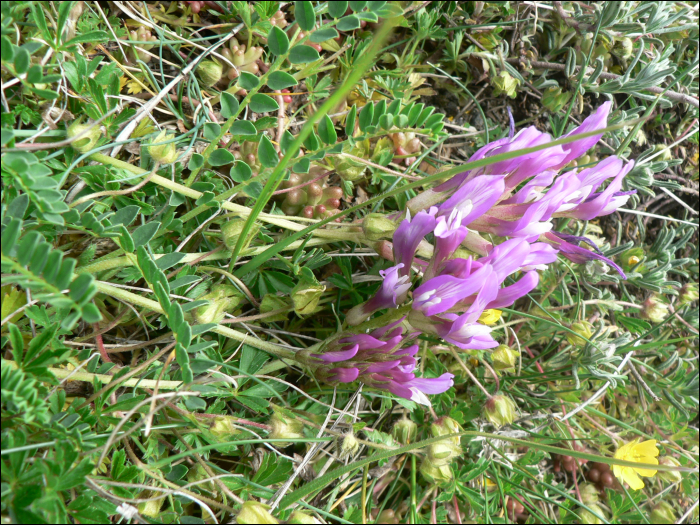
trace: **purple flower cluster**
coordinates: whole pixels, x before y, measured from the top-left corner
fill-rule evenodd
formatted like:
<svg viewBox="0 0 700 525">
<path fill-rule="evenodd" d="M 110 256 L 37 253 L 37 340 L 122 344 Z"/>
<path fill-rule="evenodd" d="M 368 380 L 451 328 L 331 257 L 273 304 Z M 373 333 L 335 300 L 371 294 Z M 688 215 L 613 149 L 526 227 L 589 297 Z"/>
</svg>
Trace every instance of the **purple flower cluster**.
<svg viewBox="0 0 700 525">
<path fill-rule="evenodd" d="M 620 192 L 623 179 L 634 166 L 612 155 L 595 166 L 579 171 L 575 169 L 559 174 L 559 170 L 591 148 L 603 135 L 597 135 L 458 174 L 433 190 L 428 190 L 409 202 L 406 218 L 400 223 L 393 236 L 394 266 L 382 272 L 383 284 L 373 298 L 349 311 L 346 318 L 349 325 L 357 325 L 379 310 L 397 307 L 407 301 L 414 269 L 422 275 L 422 282 L 413 292 L 413 301 L 406 321 L 417 331 L 404 338 L 401 321 L 367 334 L 352 335 L 339 340 L 336 349 L 310 355 L 320 366 L 321 375 L 329 382 L 351 382 L 359 379 L 367 385 L 387 390 L 399 396 L 427 403 L 425 395 L 444 392 L 453 385 L 451 373 L 432 379 L 419 379 L 413 374 L 417 345 L 402 349 L 403 342 L 423 332 L 433 334 L 463 349 L 487 349 L 499 346 L 490 333 L 491 329 L 478 321 L 485 310 L 509 306 L 538 286 L 538 271 L 555 261 L 559 253 L 577 263 L 598 259 L 610 264 L 624 277 L 621 269 L 602 255 L 588 239 L 552 231 L 552 218 L 564 217 L 586 220 L 612 213 L 627 201 L 631 192 Z M 551 142 L 550 136 L 530 126 L 511 138 L 498 139 L 478 150 L 470 161 Z M 569 136 L 605 128 L 611 104 L 607 101 Z M 430 232 L 434 237 L 432 257 L 427 261 L 415 256 L 419 246 Z M 481 237 L 480 232 L 509 239 L 495 245 Z M 479 254 L 479 258 L 455 256 L 460 246 Z M 581 242 L 592 244 L 593 251 L 581 246 Z M 599 189 L 608 180 L 605 190 Z"/>
</svg>

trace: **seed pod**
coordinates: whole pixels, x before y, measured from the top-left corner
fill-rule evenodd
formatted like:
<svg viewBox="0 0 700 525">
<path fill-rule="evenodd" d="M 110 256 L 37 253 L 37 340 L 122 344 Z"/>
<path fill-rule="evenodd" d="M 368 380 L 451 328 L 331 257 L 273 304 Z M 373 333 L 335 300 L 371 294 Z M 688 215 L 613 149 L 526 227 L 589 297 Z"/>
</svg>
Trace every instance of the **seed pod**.
<svg viewBox="0 0 700 525">
<path fill-rule="evenodd" d="M 363 232 L 366 238 L 373 241 L 378 241 L 384 239 L 390 239 L 397 228 L 396 222 L 390 219 L 385 215 L 377 213 L 370 213 L 363 219 L 362 226 Z"/>
<path fill-rule="evenodd" d="M 205 86 L 210 87 L 219 82 L 223 74 L 223 67 L 220 63 L 209 60 L 206 60 L 199 64 L 196 70 L 197 74 L 204 84 Z"/>
<path fill-rule="evenodd" d="M 79 135 L 81 137 L 71 143 L 71 147 L 80 153 L 84 153 L 94 148 L 101 136 L 100 126 L 89 124 L 81 124 L 80 121 L 76 121 L 67 128 L 67 136 L 69 140 Z"/>
<path fill-rule="evenodd" d="M 169 164 L 173 162 L 177 159 L 178 155 L 175 143 L 172 139 L 174 139 L 174 134 L 168 134 L 164 131 L 161 131 L 156 138 L 152 140 L 151 144 L 155 144 L 147 147 L 148 152 L 155 161 L 165 164 Z M 164 144 L 159 144 L 167 141 L 171 141 Z"/>
<path fill-rule="evenodd" d="M 392 435 L 397 442 L 404 444 L 408 444 L 414 441 L 417 435 L 418 428 L 416 423 L 409 419 L 404 417 L 395 423 L 392 429 Z"/>
<path fill-rule="evenodd" d="M 516 405 L 510 398 L 502 395 L 497 395 L 489 398 L 484 407 L 484 415 L 492 424 L 498 428 L 502 426 L 511 424 L 514 420 L 516 415 Z"/>
<path fill-rule="evenodd" d="M 236 518 L 236 523 L 241 524 L 261 525 L 264 524 L 277 524 L 280 522 L 270 514 L 268 505 L 252 500 L 248 500 L 243 504 L 239 513 Z"/>
</svg>

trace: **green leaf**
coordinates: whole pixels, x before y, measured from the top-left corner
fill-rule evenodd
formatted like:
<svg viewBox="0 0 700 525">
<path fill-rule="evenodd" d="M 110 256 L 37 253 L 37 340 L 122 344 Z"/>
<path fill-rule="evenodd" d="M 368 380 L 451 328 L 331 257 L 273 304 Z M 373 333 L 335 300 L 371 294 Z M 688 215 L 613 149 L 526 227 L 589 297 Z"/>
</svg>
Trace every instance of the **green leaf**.
<svg viewBox="0 0 700 525">
<path fill-rule="evenodd" d="M 2 253 L 9 256 L 12 250 L 19 239 L 21 226 L 23 221 L 17 218 L 13 218 L 2 233 L 0 241 Z"/>
<path fill-rule="evenodd" d="M 220 148 L 213 151 L 209 157 L 209 165 L 216 167 L 221 166 L 232 163 L 234 161 L 234 157 L 232 153 L 226 149 Z"/>
<path fill-rule="evenodd" d="M 201 168 L 204 164 L 205 160 L 202 154 L 197 153 L 193 153 L 188 163 L 188 170 L 195 170 Z M 223 115 L 223 110 L 222 113 Z"/>
<path fill-rule="evenodd" d="M 304 174 L 309 172 L 310 166 L 310 161 L 309 159 L 304 157 L 294 164 L 293 169 L 294 173 L 300 173 Z"/>
<path fill-rule="evenodd" d="M 0 57 L 3 62 L 8 63 L 13 61 L 15 54 L 15 48 L 16 48 L 6 36 L 2 36 L 0 40 L 1 41 L 0 48 Z"/>
<path fill-rule="evenodd" d="M 240 183 L 248 181 L 252 176 L 252 170 L 248 164 L 245 161 L 237 160 L 233 166 L 230 171 L 230 175 L 232 179 L 236 182 Z"/>
<path fill-rule="evenodd" d="M 134 242 L 129 232 L 124 225 L 120 225 L 120 243 L 121 247 L 124 251 L 129 253 L 134 252 L 135 248 Z"/>
<path fill-rule="evenodd" d="M 279 108 L 278 102 L 271 97 L 267 95 L 258 93 L 252 96 L 249 104 L 251 111 L 258 113 L 264 113 L 268 112 L 275 111 Z"/>
<path fill-rule="evenodd" d="M 91 473 L 94 467 L 89 458 L 85 458 L 76 466 L 72 468 L 68 468 L 66 472 L 60 478 L 56 483 L 56 487 L 60 487 L 60 490 L 67 490 L 82 484 L 84 483 L 85 477 Z"/>
<path fill-rule="evenodd" d="M 382 99 L 382 100 L 375 104 L 374 112 L 374 116 L 372 122 L 373 125 L 378 125 L 380 119 L 382 115 L 386 114 L 387 106 L 386 99 Z"/>
<path fill-rule="evenodd" d="M 326 114 L 321 120 L 318 127 L 318 134 L 322 141 L 326 144 L 335 144 L 337 140 L 337 133 L 335 129 L 332 120 Z"/>
<path fill-rule="evenodd" d="M 348 6 L 348 1 L 332 1 L 328 3 L 328 11 L 329 15 L 336 19 L 342 17 L 346 13 Z"/>
<path fill-rule="evenodd" d="M 368 1 L 367 4 L 367 8 L 368 10 L 373 12 L 378 10 L 384 7 L 387 3 L 387 1 L 383 1 L 379 0 L 380 1 Z"/>
<path fill-rule="evenodd" d="M 310 151 L 314 151 L 318 150 L 321 146 L 318 136 L 313 130 L 309 135 L 304 142 L 304 146 Z"/>
<path fill-rule="evenodd" d="M 98 307 L 93 303 L 88 303 L 83 306 L 81 310 L 81 316 L 85 322 L 90 324 L 99 322 L 103 319 L 100 311 Z"/>
<path fill-rule="evenodd" d="M 33 84 L 41 83 L 43 77 L 42 68 L 40 65 L 36 64 L 31 66 L 27 72 L 26 81 Z"/>
<path fill-rule="evenodd" d="M 624 315 L 616 315 L 616 320 L 631 332 L 640 334 L 645 333 L 651 329 L 651 324 L 647 321 L 631 317 L 623 316 Z"/>
<path fill-rule="evenodd" d="M 77 303 L 83 302 L 89 300 L 96 293 L 96 289 L 94 285 L 94 278 L 89 274 L 81 274 L 69 285 L 69 296 Z"/>
<path fill-rule="evenodd" d="M 176 358 L 177 362 L 181 369 L 182 375 L 182 379 L 184 383 L 189 383 L 193 381 L 193 373 L 190 367 L 190 363 L 189 356 L 186 350 L 182 345 L 178 343 L 175 348 L 176 352 Z"/>
<path fill-rule="evenodd" d="M 29 53 L 26 49 L 22 48 L 18 48 L 14 58 L 14 65 L 15 71 L 19 76 L 27 72 L 31 64 L 31 57 Z"/>
<path fill-rule="evenodd" d="M 365 8 L 368 2 L 366 1 L 350 1 L 349 3 L 350 7 L 354 12 L 358 12 Z"/>
<path fill-rule="evenodd" d="M 143 225 L 134 230 L 131 235 L 134 242 L 135 249 L 145 245 L 153 238 L 157 231 L 160 225 L 159 222 L 154 221 Z"/>
<path fill-rule="evenodd" d="M 259 78 L 255 75 L 249 72 L 245 71 L 241 71 L 240 75 L 237 81 L 240 86 L 244 89 L 248 90 L 252 90 L 256 88 L 259 84 Z"/>
<path fill-rule="evenodd" d="M 266 135 L 263 134 L 258 147 L 258 157 L 262 166 L 267 168 L 271 168 L 276 166 L 279 160 L 277 153 L 274 148 L 274 147 Z"/>
<path fill-rule="evenodd" d="M 58 11 L 58 15 L 56 27 L 56 34 L 57 42 L 59 42 L 63 35 L 64 30 L 66 21 L 75 3 L 74 1 L 68 1 L 59 3 Z"/>
<path fill-rule="evenodd" d="M 157 267 L 161 270 L 166 270 L 170 268 L 181 261 L 186 255 L 186 254 L 179 252 L 172 252 L 174 253 L 167 254 L 163 256 L 158 258 L 155 262 Z"/>
<path fill-rule="evenodd" d="M 360 19 L 355 15 L 350 15 L 345 17 L 344 17 L 339 20 L 336 25 L 337 29 L 341 31 L 351 31 L 360 28 L 361 24 Z"/>
<path fill-rule="evenodd" d="M 365 132 L 366 130 L 372 123 L 374 115 L 374 104 L 371 102 L 367 102 L 366 104 L 360 112 L 359 117 L 359 125 L 360 131 Z"/>
<path fill-rule="evenodd" d="M 257 134 L 257 130 L 252 122 L 248 121 L 235 121 L 229 130 L 232 135 L 244 135 L 248 136 Z"/>
<path fill-rule="evenodd" d="M 216 141 L 221 131 L 221 127 L 218 123 L 208 122 L 204 124 L 203 135 L 205 139 L 212 142 Z"/>
<path fill-rule="evenodd" d="M 300 28 L 304 31 L 311 31 L 314 27 L 316 21 L 313 6 L 310 1 L 294 1 L 295 9 L 295 19 Z"/>
<path fill-rule="evenodd" d="M 273 26 L 268 35 L 268 46 L 271 53 L 278 56 L 286 54 L 289 49 L 289 40 L 285 32 L 277 26 Z"/>
<path fill-rule="evenodd" d="M 269 88 L 275 91 L 278 91 L 298 84 L 298 81 L 291 75 L 285 72 L 279 71 L 275 71 L 270 74 L 267 81 L 267 84 Z"/>
<path fill-rule="evenodd" d="M 318 51 L 312 47 L 303 44 L 301 45 L 297 45 L 292 48 L 289 54 L 289 61 L 293 64 L 301 64 L 310 63 L 320 59 Z"/>
<path fill-rule="evenodd" d="M 236 115 L 239 109 L 239 103 L 233 94 L 224 91 L 222 93 L 220 102 L 221 104 L 221 113 L 224 118 L 228 119 Z"/>
<path fill-rule="evenodd" d="M 11 217 L 19 219 L 23 218 L 28 206 L 29 202 L 29 196 L 24 193 L 10 200 L 10 201 L 7 205 L 5 214 L 7 217 Z"/>
<path fill-rule="evenodd" d="M 346 118 L 345 127 L 345 132 L 348 137 L 352 137 L 354 133 L 354 130 L 357 117 L 357 106 L 353 105 Z"/>
<path fill-rule="evenodd" d="M 313 32 L 309 37 L 309 41 L 316 43 L 321 43 L 331 39 L 338 38 L 339 34 L 333 27 L 318 30 Z"/>
<path fill-rule="evenodd" d="M 64 44 L 62 48 L 67 48 L 72 45 L 82 43 L 105 42 L 109 40 L 109 35 L 104 31 L 96 30 L 84 33 L 73 38 Z"/>
<path fill-rule="evenodd" d="M 393 121 L 394 121 L 393 115 L 387 113 L 387 114 L 382 115 L 379 120 L 379 124 L 381 128 L 385 130 L 389 130 L 393 125 Z"/>
</svg>

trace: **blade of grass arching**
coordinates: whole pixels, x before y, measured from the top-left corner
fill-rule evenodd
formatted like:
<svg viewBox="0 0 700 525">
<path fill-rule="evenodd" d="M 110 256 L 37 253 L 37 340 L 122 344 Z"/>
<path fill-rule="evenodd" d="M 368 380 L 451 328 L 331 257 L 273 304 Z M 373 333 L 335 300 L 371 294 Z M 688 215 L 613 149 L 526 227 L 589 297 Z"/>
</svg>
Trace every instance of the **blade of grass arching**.
<svg viewBox="0 0 700 525">
<path fill-rule="evenodd" d="M 590 61 L 593 52 L 596 47 L 596 42 L 602 20 L 602 15 L 598 19 L 598 20 L 588 55 L 586 57 L 583 65 L 580 71 L 576 87 L 574 91 L 575 94 L 572 98 L 564 118 L 561 123 L 559 130 L 554 130 L 557 134 L 557 136 L 561 136 L 566 128 L 567 123 L 574 106 L 577 101 L 577 95 L 580 89 Z"/>
<path fill-rule="evenodd" d="M 369 199 L 363 203 L 340 211 L 336 214 L 295 233 L 269 248 L 238 269 L 234 274 L 239 278 L 256 269 L 263 263 L 271 258 L 288 244 L 324 225 L 336 219 L 359 210 L 398 193 L 419 187 L 465 171 L 494 164 L 501 161 L 513 159 L 522 155 L 532 153 L 560 145 L 568 144 L 581 139 L 601 134 L 635 124 L 639 119 L 609 126 L 602 129 L 558 139 L 549 143 L 500 154 L 467 163 L 406 184 Z"/>
<path fill-rule="evenodd" d="M 464 431 L 459 433 L 455 433 L 431 438 L 391 450 L 384 450 L 364 459 L 345 466 L 339 467 L 310 482 L 284 497 L 281 501 L 279 507 L 282 510 L 288 507 L 302 498 L 324 488 L 340 477 L 354 470 L 361 468 L 368 464 L 402 454 L 409 453 L 440 441 L 461 436 L 472 437 L 482 437 L 495 440 L 507 441 L 517 446 L 525 446 L 553 454 L 566 455 L 585 460 L 635 468 L 642 468 L 647 467 L 659 471 L 691 472 L 695 469 L 683 467 L 675 467 L 622 460 L 528 441 L 501 435 L 472 431 Z M 178 455 L 168 459 L 178 458 Z"/>
<path fill-rule="evenodd" d="M 469 90 L 469 89 L 456 78 L 440 68 L 429 62 L 427 62 L 430 66 L 449 78 L 459 86 L 469 96 L 476 106 L 480 113 L 482 120 L 484 124 L 485 143 L 489 143 L 489 132 L 488 125 L 485 114 L 482 107 L 476 98 Z"/>
<path fill-rule="evenodd" d="M 285 170 L 295 158 L 303 143 L 313 130 L 314 125 L 318 122 L 350 92 L 361 79 L 367 69 L 371 67 L 373 61 L 393 27 L 393 23 L 388 19 L 375 35 L 371 43 L 344 82 L 342 86 L 333 93 L 314 114 L 310 116 L 301 130 L 271 174 L 245 223 L 232 252 L 229 270 L 232 274 L 241 249 L 255 221 L 281 182 Z"/>
</svg>

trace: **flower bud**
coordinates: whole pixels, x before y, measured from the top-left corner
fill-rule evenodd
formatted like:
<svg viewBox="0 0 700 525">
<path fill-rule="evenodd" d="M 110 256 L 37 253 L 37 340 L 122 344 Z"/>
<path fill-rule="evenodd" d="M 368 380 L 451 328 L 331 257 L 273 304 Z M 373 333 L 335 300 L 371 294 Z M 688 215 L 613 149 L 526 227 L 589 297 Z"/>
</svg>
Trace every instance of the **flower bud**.
<svg viewBox="0 0 700 525">
<path fill-rule="evenodd" d="M 229 416 L 221 415 L 214 418 L 210 426 L 209 431 L 213 437 L 222 442 L 227 441 L 232 436 L 241 432 L 238 429 L 234 427 L 233 422 L 236 419 Z"/>
<path fill-rule="evenodd" d="M 581 347 L 585 346 L 588 342 L 583 337 L 590 340 L 594 332 L 592 324 L 586 321 L 581 321 L 572 324 L 571 328 L 578 336 L 567 332 L 567 340 L 572 346 Z"/>
<path fill-rule="evenodd" d="M 156 138 L 152 140 L 151 144 L 147 148 L 149 155 L 156 161 L 165 164 L 169 164 L 173 162 L 177 159 L 178 155 L 174 141 L 170 140 L 174 138 L 174 134 L 168 134 L 164 131 L 161 131 Z M 171 142 L 164 144 L 159 144 L 167 141 L 171 141 Z"/>
<path fill-rule="evenodd" d="M 270 514 L 268 505 L 252 500 L 248 500 L 243 504 L 239 513 L 236 518 L 236 523 L 241 524 L 261 525 L 264 524 L 277 524 L 280 522 Z"/>
<path fill-rule="evenodd" d="M 667 524 L 671 524 L 676 522 L 676 517 L 672 506 L 668 503 L 662 500 L 652 511 L 650 517 L 650 523 Z"/>
<path fill-rule="evenodd" d="M 394 232 L 396 231 L 397 227 L 396 223 L 385 215 L 377 213 L 370 213 L 363 219 L 362 227 L 365 237 L 372 241 L 378 241 L 384 239 L 391 239 Z"/>
<path fill-rule="evenodd" d="M 317 524 L 322 523 L 313 516 L 297 510 L 295 510 L 288 519 L 285 523 L 296 525 Z"/>
<path fill-rule="evenodd" d="M 428 458 L 431 462 L 433 466 L 439 466 L 449 464 L 453 459 L 462 455 L 462 451 L 459 436 L 454 436 L 447 439 L 432 444 L 428 446 Z M 438 437 L 461 432 L 462 428 L 454 419 L 447 417 L 442 417 L 435 421 L 431 426 L 431 433 L 433 437 Z"/>
<path fill-rule="evenodd" d="M 234 249 L 243 230 L 246 220 L 239 218 L 234 218 L 221 226 L 221 229 L 224 243 L 228 249 L 232 250 Z M 260 225 L 258 223 L 254 223 L 241 247 L 241 252 L 247 249 L 250 243 L 257 235 L 260 229 Z"/>
<path fill-rule="evenodd" d="M 582 509 L 578 512 L 582 523 L 588 525 L 594 525 L 601 524 L 604 522 L 602 520 L 586 509 Z M 605 515 L 603 511 L 599 505 L 595 503 L 587 503 L 588 507 L 599 515 L 604 517 Z"/>
<path fill-rule="evenodd" d="M 156 491 L 145 490 L 139 495 L 139 499 L 156 498 L 149 501 L 139 503 L 137 508 L 140 515 L 148 517 L 148 518 L 157 519 L 160 513 L 161 508 L 165 499 L 164 497 L 157 497 L 163 494 Z"/>
<path fill-rule="evenodd" d="M 354 456 L 358 451 L 360 447 L 360 444 L 352 431 L 350 431 L 341 438 L 339 445 L 340 451 L 339 455 L 341 459 Z"/>
<path fill-rule="evenodd" d="M 502 314 L 501 310 L 493 309 L 486 309 L 480 316 L 478 320 L 481 323 L 489 326 L 495 324 L 500 319 Z"/>
<path fill-rule="evenodd" d="M 280 410 L 275 410 L 268 424 L 272 428 L 268 436 L 269 439 L 300 439 L 304 437 L 302 432 L 304 423 L 286 414 L 282 414 Z M 272 443 L 280 448 L 284 448 L 292 444 L 287 442 Z"/>
<path fill-rule="evenodd" d="M 327 287 L 321 285 L 316 282 L 303 278 L 298 283 L 292 290 L 291 296 L 295 312 L 300 316 L 312 314 L 316 311 L 319 301 Z"/>
<path fill-rule="evenodd" d="M 210 87 L 219 82 L 223 74 L 223 66 L 217 62 L 209 60 L 206 60 L 199 64 L 196 70 L 197 74 L 205 86 Z"/>
<path fill-rule="evenodd" d="M 76 121 L 67 128 L 67 136 L 70 140 L 79 135 L 81 136 L 71 143 L 71 147 L 80 153 L 84 153 L 94 148 L 101 136 L 100 128 L 98 125 L 88 124 L 81 124 L 80 121 Z"/>
<path fill-rule="evenodd" d="M 494 367 L 497 370 L 511 370 L 515 368 L 520 353 L 505 345 L 499 345 L 494 351 L 491 356 Z"/>
<path fill-rule="evenodd" d="M 437 485 L 445 485 L 453 480 L 453 474 L 449 464 L 434 465 L 432 461 L 428 458 L 425 458 L 421 464 L 419 470 L 426 480 Z"/>
<path fill-rule="evenodd" d="M 289 301 L 285 298 L 272 294 L 266 294 L 263 298 L 260 307 L 260 313 L 266 313 L 278 310 L 287 309 L 291 308 Z M 288 315 L 285 311 L 280 313 L 265 317 L 262 321 L 268 323 L 287 320 Z"/>
<path fill-rule="evenodd" d="M 674 483 L 682 481 L 682 476 L 680 472 L 674 471 L 657 471 L 660 478 L 671 483 Z M 659 458 L 659 465 L 676 466 L 681 466 L 680 462 L 674 458 L 669 456 L 664 456 Z"/>
<path fill-rule="evenodd" d="M 192 315 L 198 324 L 218 323 L 223 319 L 225 312 L 234 310 L 244 299 L 244 297 L 234 286 L 228 285 L 215 285 L 209 293 L 198 299 L 209 300 L 208 304 L 195 308 Z"/>
<path fill-rule="evenodd" d="M 392 429 L 392 435 L 397 442 L 404 444 L 408 444 L 414 441 L 417 435 L 417 431 L 418 429 L 417 424 L 410 419 L 404 417 L 395 423 Z"/>
<path fill-rule="evenodd" d="M 501 73 L 492 79 L 492 85 L 494 89 L 493 95 L 496 96 L 503 94 L 511 98 L 515 98 L 517 95 L 517 88 L 520 81 L 514 78 L 506 71 L 502 71 Z"/>
<path fill-rule="evenodd" d="M 644 258 L 645 254 L 643 248 L 637 247 L 626 251 L 620 255 L 621 266 L 625 272 L 629 272 Z M 642 265 L 635 270 L 640 273 L 645 267 Z"/>
<path fill-rule="evenodd" d="M 484 407 L 484 414 L 488 421 L 498 428 L 502 426 L 511 424 L 514 420 L 516 415 L 516 406 L 511 398 L 501 395 L 497 395 L 489 398 Z"/>
<path fill-rule="evenodd" d="M 698 285 L 695 283 L 686 283 L 681 287 L 679 294 L 679 305 L 686 305 L 698 300 L 699 296 L 698 289 Z"/>
<path fill-rule="evenodd" d="M 657 296 L 653 295 L 643 302 L 641 316 L 655 323 L 661 323 L 668 315 L 668 305 L 661 301 L 661 299 Z"/>
<path fill-rule="evenodd" d="M 568 92 L 562 92 L 561 87 L 548 87 L 543 93 L 542 102 L 544 107 L 553 113 L 557 113 L 563 109 L 568 102 L 572 94 Z"/>
<path fill-rule="evenodd" d="M 625 37 L 620 40 L 613 45 L 612 53 L 622 59 L 627 59 L 631 57 L 634 52 L 633 49 L 634 45 L 632 39 Z"/>
<path fill-rule="evenodd" d="M 580 486 L 580 492 L 582 501 L 587 505 L 594 504 L 599 501 L 599 492 L 597 488 L 594 483 L 585 483 Z"/>
</svg>

